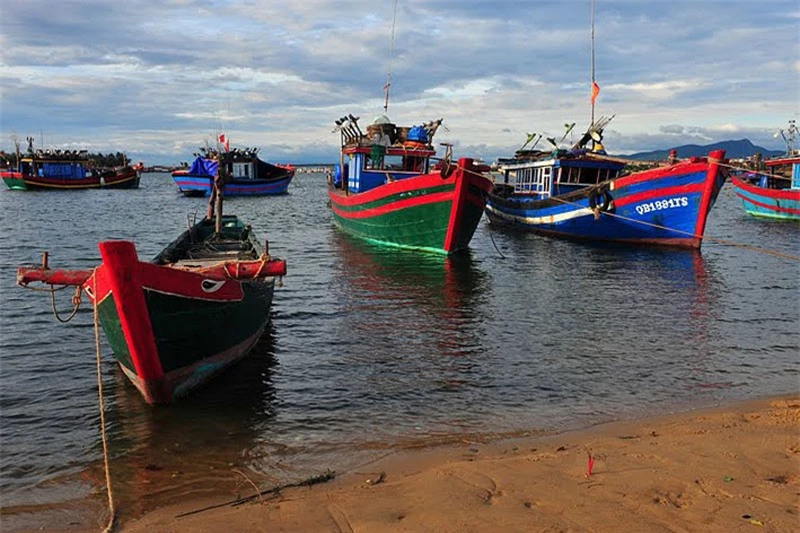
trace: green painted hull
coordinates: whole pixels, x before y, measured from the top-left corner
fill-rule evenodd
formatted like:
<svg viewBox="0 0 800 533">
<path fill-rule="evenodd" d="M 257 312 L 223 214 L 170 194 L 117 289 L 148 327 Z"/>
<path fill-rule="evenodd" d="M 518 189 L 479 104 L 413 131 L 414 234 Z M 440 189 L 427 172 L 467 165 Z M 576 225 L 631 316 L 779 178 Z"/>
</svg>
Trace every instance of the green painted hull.
<svg viewBox="0 0 800 533">
<path fill-rule="evenodd" d="M 491 182 L 481 175 L 470 175 L 465 173 L 445 181 L 437 174 L 421 176 L 390 183 L 363 193 L 346 193 L 331 186 L 329 191 L 335 224 L 346 233 L 378 244 L 443 253 L 451 253 L 466 249 L 482 216 Z"/>
<path fill-rule="evenodd" d="M 4 177 L 3 180 L 8 187 L 12 190 L 26 190 L 28 189 L 23 179 L 17 178 Z"/>
<path fill-rule="evenodd" d="M 159 293 L 154 291 L 145 290 L 145 298 L 160 362 L 173 398 L 182 396 L 246 354 L 258 339 L 269 321 L 269 312 L 273 294 L 274 282 L 272 278 L 243 284 L 244 297 L 242 301 L 232 302 L 215 302 Z M 116 358 L 127 374 L 138 387 L 136 372 L 122 328 L 113 293 L 98 304 L 99 319 Z"/>
<path fill-rule="evenodd" d="M 452 202 L 439 202 L 438 203 L 421 205 L 367 218 L 347 218 L 334 212 L 334 221 L 344 232 L 375 242 L 407 248 L 419 249 L 444 252 L 444 246 L 450 218 Z"/>
</svg>

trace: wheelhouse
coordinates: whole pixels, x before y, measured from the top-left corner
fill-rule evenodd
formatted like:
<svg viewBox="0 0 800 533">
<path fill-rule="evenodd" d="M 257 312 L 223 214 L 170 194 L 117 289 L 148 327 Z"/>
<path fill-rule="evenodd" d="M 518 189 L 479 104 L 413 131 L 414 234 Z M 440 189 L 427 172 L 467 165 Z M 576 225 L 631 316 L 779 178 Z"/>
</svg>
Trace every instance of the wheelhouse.
<svg viewBox="0 0 800 533">
<path fill-rule="evenodd" d="M 387 147 L 382 157 L 375 157 L 371 147 L 365 146 L 344 148 L 343 155 L 346 159 L 344 168 L 349 191 L 356 193 L 364 192 L 387 183 L 429 173 L 431 169 L 430 158 L 435 155 L 435 151 L 431 149 L 411 149 L 403 147 Z"/>
<path fill-rule="evenodd" d="M 512 187 L 515 194 L 527 195 L 539 199 L 561 195 L 606 181 L 617 178 L 625 166 L 625 162 L 617 159 L 584 154 L 574 157 L 553 157 L 542 154 L 541 159 L 512 159 L 501 161 L 500 169 L 503 174 L 503 183 Z"/>
</svg>

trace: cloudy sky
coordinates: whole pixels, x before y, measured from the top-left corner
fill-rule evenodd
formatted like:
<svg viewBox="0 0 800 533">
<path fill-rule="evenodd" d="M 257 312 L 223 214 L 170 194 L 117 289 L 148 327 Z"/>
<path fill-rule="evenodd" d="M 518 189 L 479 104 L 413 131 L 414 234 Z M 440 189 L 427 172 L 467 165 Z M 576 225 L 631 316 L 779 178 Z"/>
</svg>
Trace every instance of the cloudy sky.
<svg viewBox="0 0 800 533">
<path fill-rule="evenodd" d="M 187 161 L 194 150 L 223 130 L 237 146 L 258 146 L 269 161 L 302 163 L 336 160 L 338 137 L 331 132 L 335 118 L 351 112 L 365 124 L 383 112 L 384 84 L 391 69 L 392 83 L 388 115 L 397 124 L 410 125 L 444 117 L 437 141 L 454 143 L 456 155 L 493 159 L 510 154 L 524 142 L 527 131 L 560 137 L 566 122 L 576 122 L 576 134 L 588 125 L 590 113 L 590 0 L 398 0 L 394 39 L 391 45 L 394 0 L 145 0 L 3 0 L 0 6 L 0 149 L 11 150 L 13 137 L 35 136 L 37 145 L 107 152 L 123 151 L 147 164 Z M 613 154 L 745 138 L 772 150 L 786 147 L 772 135 L 800 113 L 800 2 L 796 0 L 595 0 L 596 79 L 601 88 L 596 113 L 616 116 L 606 130 L 605 147 Z"/>
</svg>

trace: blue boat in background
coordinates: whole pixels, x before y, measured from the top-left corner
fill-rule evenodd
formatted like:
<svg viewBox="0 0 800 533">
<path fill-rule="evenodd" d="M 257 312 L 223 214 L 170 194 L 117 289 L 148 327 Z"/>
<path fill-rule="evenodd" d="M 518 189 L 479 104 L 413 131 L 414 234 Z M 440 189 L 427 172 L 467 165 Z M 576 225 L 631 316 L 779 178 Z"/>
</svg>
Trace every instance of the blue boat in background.
<svg viewBox="0 0 800 533">
<path fill-rule="evenodd" d="M 610 119 L 601 119 L 570 149 L 559 149 L 554 141 L 553 151 L 519 150 L 514 157 L 500 161 L 499 169 L 503 174 L 503 181 L 497 181 L 486 207 L 486 213 L 491 225 L 534 232 L 545 235 L 580 240 L 655 245 L 697 249 L 701 246 L 707 217 L 728 174 L 721 164 L 726 154 L 723 150 L 712 151 L 707 157 L 690 159 L 678 162 L 674 152 L 667 165 L 625 175 L 624 169 L 629 161 L 607 155 L 601 143 L 602 126 Z"/>
<path fill-rule="evenodd" d="M 225 185 L 225 196 L 256 196 L 285 194 L 296 170 L 292 165 L 280 165 L 267 163 L 257 156 L 258 148 L 239 149 L 235 148 L 226 152 L 225 162 L 228 179 Z M 173 179 L 185 196 L 210 196 L 214 179 L 218 171 L 219 159 L 217 151 L 206 147 L 197 156 L 189 169 L 179 169 L 172 172 Z"/>
</svg>

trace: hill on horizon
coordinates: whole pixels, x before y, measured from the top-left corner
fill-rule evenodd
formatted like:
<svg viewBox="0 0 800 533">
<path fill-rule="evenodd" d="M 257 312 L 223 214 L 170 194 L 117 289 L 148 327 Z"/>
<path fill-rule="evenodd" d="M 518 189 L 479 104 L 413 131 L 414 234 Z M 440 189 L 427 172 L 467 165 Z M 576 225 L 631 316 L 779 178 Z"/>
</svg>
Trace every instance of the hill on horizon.
<svg viewBox="0 0 800 533">
<path fill-rule="evenodd" d="M 678 158 L 681 158 L 706 156 L 711 150 L 724 149 L 726 153 L 726 157 L 732 159 L 742 159 L 753 156 L 757 153 L 761 153 L 764 158 L 779 156 L 784 154 L 784 151 L 769 150 L 759 146 L 754 145 L 749 139 L 743 139 L 739 140 L 734 140 L 722 141 L 706 145 L 688 144 L 674 147 L 677 151 Z M 644 161 L 659 161 L 668 159 L 670 149 L 657 150 L 626 155 L 620 157 Z"/>
</svg>

